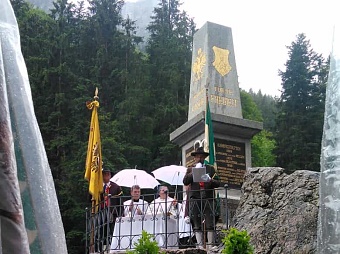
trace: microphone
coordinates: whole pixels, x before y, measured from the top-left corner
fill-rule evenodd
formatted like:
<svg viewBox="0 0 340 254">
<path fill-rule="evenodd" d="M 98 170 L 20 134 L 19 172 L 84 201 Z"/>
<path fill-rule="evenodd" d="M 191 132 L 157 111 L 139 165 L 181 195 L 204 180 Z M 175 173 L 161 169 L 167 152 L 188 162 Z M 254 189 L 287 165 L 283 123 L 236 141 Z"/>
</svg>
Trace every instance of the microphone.
<svg viewBox="0 0 340 254">
<path fill-rule="evenodd" d="M 168 190 L 165 190 L 164 193 L 167 194 L 168 192 Z"/>
</svg>

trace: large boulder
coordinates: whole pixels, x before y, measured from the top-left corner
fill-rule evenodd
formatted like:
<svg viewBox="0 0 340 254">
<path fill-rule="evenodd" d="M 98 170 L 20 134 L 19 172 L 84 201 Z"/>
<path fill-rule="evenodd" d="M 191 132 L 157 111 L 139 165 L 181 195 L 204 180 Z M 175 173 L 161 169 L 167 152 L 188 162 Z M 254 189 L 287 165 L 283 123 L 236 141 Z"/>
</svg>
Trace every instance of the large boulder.
<svg viewBox="0 0 340 254">
<path fill-rule="evenodd" d="M 284 253 L 316 253 L 318 210 L 318 199 L 319 173 L 310 171 L 296 171 L 291 174 L 287 174 L 283 168 L 251 168 L 245 175 L 240 202 L 233 219 L 233 223 L 237 229 L 241 230 L 245 229 L 251 235 L 251 242 L 255 249 L 255 253 L 267 254 Z"/>
</svg>

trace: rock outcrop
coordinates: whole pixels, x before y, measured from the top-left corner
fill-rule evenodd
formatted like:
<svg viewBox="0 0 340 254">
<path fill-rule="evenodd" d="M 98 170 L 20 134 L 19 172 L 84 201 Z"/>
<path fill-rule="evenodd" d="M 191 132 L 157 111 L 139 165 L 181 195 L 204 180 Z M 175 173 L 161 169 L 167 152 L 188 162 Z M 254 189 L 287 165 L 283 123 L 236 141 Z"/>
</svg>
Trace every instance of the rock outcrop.
<svg viewBox="0 0 340 254">
<path fill-rule="evenodd" d="M 251 235 L 251 242 L 255 249 L 255 253 L 267 254 L 286 253 L 292 253 L 296 254 L 303 253 L 316 253 L 318 210 L 318 199 L 319 173 L 310 171 L 296 171 L 289 175 L 281 168 L 252 168 L 246 173 L 242 190 L 243 194 L 233 220 L 233 223 L 237 229 L 241 230 L 245 229 Z"/>
</svg>

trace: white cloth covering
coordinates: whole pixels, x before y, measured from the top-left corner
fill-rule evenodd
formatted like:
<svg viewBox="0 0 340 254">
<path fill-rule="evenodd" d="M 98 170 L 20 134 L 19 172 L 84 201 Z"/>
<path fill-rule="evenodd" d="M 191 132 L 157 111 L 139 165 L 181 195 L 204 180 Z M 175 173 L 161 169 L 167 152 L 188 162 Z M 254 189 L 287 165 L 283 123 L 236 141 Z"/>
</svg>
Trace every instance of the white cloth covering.
<svg viewBox="0 0 340 254">
<path fill-rule="evenodd" d="M 138 202 L 134 201 L 131 199 L 129 200 L 128 200 L 123 203 L 124 207 L 124 216 L 126 216 L 133 217 L 137 215 L 141 215 L 142 214 L 138 214 L 137 209 L 141 209 L 140 210 L 142 213 L 143 216 L 146 212 L 149 206 L 148 202 L 144 200 L 140 199 L 139 198 Z M 131 211 L 130 210 L 130 206 L 132 201 L 133 203 L 133 207 Z"/>
<path fill-rule="evenodd" d="M 159 214 L 155 215 L 150 215 L 137 215 L 133 218 L 129 217 L 122 217 L 117 219 L 114 230 L 111 244 L 110 253 L 116 253 L 119 251 L 124 250 L 133 249 L 140 238 L 143 230 L 150 234 L 152 234 L 159 247 L 169 249 L 174 248 L 178 248 L 178 229 L 177 220 L 172 216 L 166 216 Z"/>
</svg>

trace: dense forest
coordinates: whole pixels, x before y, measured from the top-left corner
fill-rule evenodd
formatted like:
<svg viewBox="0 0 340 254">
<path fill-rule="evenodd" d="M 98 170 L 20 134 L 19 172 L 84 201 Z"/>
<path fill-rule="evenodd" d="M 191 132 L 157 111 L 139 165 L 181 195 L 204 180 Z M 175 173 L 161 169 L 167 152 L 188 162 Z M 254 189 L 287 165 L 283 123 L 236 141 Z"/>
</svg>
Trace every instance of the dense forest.
<svg viewBox="0 0 340 254">
<path fill-rule="evenodd" d="M 85 102 L 93 99 L 95 88 L 99 87 L 99 112 L 104 166 L 115 171 L 129 167 L 137 167 L 151 171 L 160 166 L 176 164 L 180 161 L 180 149 L 169 141 L 169 134 L 187 121 L 191 69 L 192 41 L 196 28 L 193 19 L 179 9 L 180 0 L 160 0 L 154 11 L 148 29 L 150 36 L 145 51 L 141 51 L 138 46 L 144 39 L 136 36 L 135 21 L 121 17 L 124 0 L 90 0 L 88 5 L 70 3 L 65 0 L 57 0 L 49 14 L 32 6 L 23 0 L 11 0 L 19 24 L 22 50 L 28 70 L 36 116 L 40 127 L 54 180 L 65 230 L 69 254 L 84 253 L 85 209 L 88 204 L 88 183 L 84 180 L 85 162 L 91 112 L 86 108 Z M 280 166 L 292 171 L 300 169 L 319 171 L 319 163 L 326 84 L 329 64 L 322 56 L 314 52 L 304 34 L 299 34 L 288 48 L 288 58 L 284 70 L 278 71 L 282 81 L 281 97 L 275 98 L 258 92 L 241 90 L 241 99 L 244 118 L 264 122 L 264 130 L 253 138 L 252 145 L 252 166 Z"/>
</svg>

